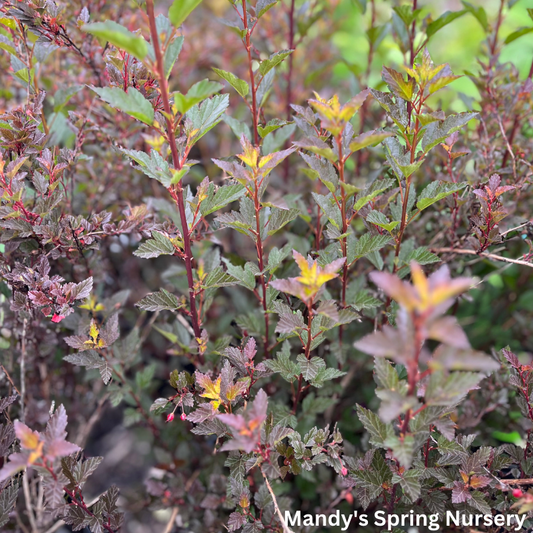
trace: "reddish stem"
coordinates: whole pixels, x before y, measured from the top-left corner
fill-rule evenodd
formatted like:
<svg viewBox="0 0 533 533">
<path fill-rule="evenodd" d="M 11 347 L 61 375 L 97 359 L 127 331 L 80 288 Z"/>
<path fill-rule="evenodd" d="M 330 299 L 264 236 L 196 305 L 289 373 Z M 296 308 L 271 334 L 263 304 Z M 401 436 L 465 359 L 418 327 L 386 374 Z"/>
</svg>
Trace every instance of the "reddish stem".
<svg viewBox="0 0 533 533">
<path fill-rule="evenodd" d="M 259 145 L 258 124 L 257 95 L 256 94 L 257 90 L 255 84 L 255 80 L 253 70 L 253 62 L 251 52 L 251 30 L 248 25 L 246 0 L 242 0 L 242 7 L 243 9 L 242 20 L 246 34 L 245 39 L 245 43 L 248 59 L 248 65 L 251 87 L 252 105 L 253 133 L 255 146 Z"/>
<path fill-rule="evenodd" d="M 154 49 L 160 84 L 160 90 L 166 116 L 167 132 L 168 141 L 170 146 L 174 166 L 177 171 L 182 169 L 183 163 L 180 159 L 177 149 L 175 131 L 169 99 L 168 85 L 164 69 L 164 63 L 159 41 L 155 17 L 153 0 L 147 0 L 146 3 L 150 27 L 151 38 Z M 189 290 L 189 302 L 193 329 L 196 339 L 201 337 L 200 319 L 196 307 L 193 272 L 191 244 L 191 239 L 186 216 L 182 183 L 178 184 L 170 187 L 168 192 L 175 193 L 176 201 L 179 213 L 182 229 L 182 233 L 184 245 L 186 271 Z M 203 364 L 203 356 L 200 354 L 199 360 Z"/>
</svg>

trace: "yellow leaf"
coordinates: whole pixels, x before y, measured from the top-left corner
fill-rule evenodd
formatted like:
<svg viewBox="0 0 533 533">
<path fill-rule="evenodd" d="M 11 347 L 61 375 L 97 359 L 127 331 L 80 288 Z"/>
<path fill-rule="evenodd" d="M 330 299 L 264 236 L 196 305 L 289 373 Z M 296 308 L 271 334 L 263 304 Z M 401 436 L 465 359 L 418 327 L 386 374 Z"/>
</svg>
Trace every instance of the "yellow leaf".
<svg viewBox="0 0 533 533">
<path fill-rule="evenodd" d="M 306 260 L 302 255 L 297 252 L 294 252 L 294 258 L 298 265 L 301 271 L 301 275 L 295 279 L 307 287 L 304 292 L 309 295 L 314 294 L 328 281 L 337 277 L 339 275 L 333 272 L 329 272 L 319 266 L 316 260 Z"/>
<path fill-rule="evenodd" d="M 203 388 L 205 392 L 200 396 L 212 400 L 211 403 L 216 410 L 222 402 L 220 397 L 221 377 L 218 377 L 214 383 L 209 376 L 197 373 L 196 378 L 199 385 Z"/>
</svg>

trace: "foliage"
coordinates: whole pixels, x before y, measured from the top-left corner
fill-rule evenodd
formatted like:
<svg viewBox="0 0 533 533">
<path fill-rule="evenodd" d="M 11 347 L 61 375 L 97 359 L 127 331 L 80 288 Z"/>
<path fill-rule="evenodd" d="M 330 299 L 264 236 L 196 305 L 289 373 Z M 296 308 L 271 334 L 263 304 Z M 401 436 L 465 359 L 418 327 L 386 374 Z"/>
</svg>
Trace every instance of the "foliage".
<svg viewBox="0 0 533 533">
<path fill-rule="evenodd" d="M 525 78 L 504 54 L 530 39 L 531 24 L 509 28 L 517 2 L 503 0 L 494 14 L 481 2 L 463 2 L 460 11 L 396 1 L 181 0 L 155 7 L 153 0 L 134 4 L 25 1 L 0 3 L 0 60 L 3 74 L 0 95 L 0 417 L 0 526 L 7 531 L 83 530 L 116 532 L 136 528 L 196 531 L 289 531 L 282 512 L 306 507 L 328 513 L 334 508 L 443 515 L 448 510 L 498 515 L 516 508 L 533 528 L 533 494 L 526 489 L 533 476 L 533 396 L 531 283 L 532 67 Z M 484 36 L 476 58 L 462 76 L 455 73 L 453 46 L 435 55 L 431 46 L 468 18 Z M 333 44 L 343 36 L 343 13 L 357 11 L 358 24 L 365 24 L 366 56 L 356 45 L 359 63 L 339 59 Z M 476 97 L 453 93 L 465 81 L 476 87 Z M 450 65 L 431 58 L 448 54 Z"/>
</svg>

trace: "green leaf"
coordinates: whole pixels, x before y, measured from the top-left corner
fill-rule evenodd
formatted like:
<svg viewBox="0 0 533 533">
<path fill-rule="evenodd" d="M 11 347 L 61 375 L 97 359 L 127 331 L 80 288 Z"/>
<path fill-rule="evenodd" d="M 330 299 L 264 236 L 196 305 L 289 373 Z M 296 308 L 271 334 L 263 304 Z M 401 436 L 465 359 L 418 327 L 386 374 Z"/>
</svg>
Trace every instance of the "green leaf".
<svg viewBox="0 0 533 533">
<path fill-rule="evenodd" d="M 369 233 L 365 233 L 359 240 L 352 239 L 348 239 L 348 264 L 350 264 L 354 261 L 363 257 L 371 253 L 379 250 L 391 242 L 391 237 L 388 235 L 376 235 L 374 236 Z"/>
<path fill-rule="evenodd" d="M 150 154 L 140 151 L 134 150 L 121 149 L 121 151 L 132 159 L 139 165 L 139 169 L 149 177 L 158 181 L 164 186 L 168 188 L 172 183 L 173 177 L 169 166 L 166 160 L 154 149 L 151 150 Z"/>
<path fill-rule="evenodd" d="M 209 273 L 203 283 L 202 286 L 203 289 L 215 288 L 234 285 L 238 282 L 236 280 L 234 277 L 227 273 L 219 266 Z"/>
<path fill-rule="evenodd" d="M 244 267 L 234 265 L 227 259 L 223 257 L 223 261 L 225 262 L 228 273 L 240 282 L 240 284 L 253 291 L 255 289 L 256 283 L 255 275 L 259 272 L 259 268 L 254 263 L 247 262 Z"/>
<path fill-rule="evenodd" d="M 121 25 L 111 20 L 103 22 L 99 22 L 83 25 L 81 30 L 107 41 L 118 48 L 122 49 L 142 61 L 146 56 L 148 52 L 148 43 L 142 37 L 131 32 Z"/>
<path fill-rule="evenodd" d="M 386 448 L 385 441 L 394 436 L 394 430 L 391 423 L 386 424 L 380 420 L 380 419 L 376 414 L 369 410 L 357 405 L 357 412 L 359 419 L 370 435 L 370 443 L 378 447 Z"/>
<path fill-rule="evenodd" d="M 222 118 L 223 122 L 229 125 L 232 131 L 239 140 L 241 139 L 243 135 L 248 139 L 252 138 L 251 137 L 250 129 L 247 123 L 243 121 L 238 120 L 230 115 L 226 114 Z"/>
<path fill-rule="evenodd" d="M 472 119 L 477 117 L 479 113 L 472 113 L 466 112 L 448 116 L 443 122 L 438 121 L 430 123 L 427 127 L 421 142 L 421 146 L 425 153 L 438 144 L 446 140 L 447 137 L 464 126 Z"/>
<path fill-rule="evenodd" d="M 154 121 L 154 110 L 151 103 L 135 88 L 129 86 L 128 93 L 117 87 L 108 87 L 102 88 L 90 87 L 95 92 L 106 102 L 110 105 L 147 124 L 152 125 Z"/>
<path fill-rule="evenodd" d="M 380 211 L 373 210 L 369 212 L 366 218 L 367 222 L 371 223 L 380 227 L 384 229 L 390 233 L 399 223 L 399 221 L 389 221 L 387 217 Z"/>
<path fill-rule="evenodd" d="M 66 361 L 77 366 L 81 366 L 90 369 L 97 369 L 102 377 L 103 382 L 107 385 L 111 379 L 112 375 L 112 369 L 107 360 L 102 357 L 94 350 L 87 350 L 85 351 L 71 354 L 62 358 Z"/>
<path fill-rule="evenodd" d="M 375 180 L 368 188 L 363 191 L 356 197 L 354 207 L 354 211 L 358 211 L 368 203 L 378 196 L 396 182 L 391 179 L 384 179 L 382 180 Z"/>
<path fill-rule="evenodd" d="M 220 83 L 211 81 L 206 79 L 194 84 L 189 90 L 185 96 L 179 92 L 173 93 L 175 107 L 179 113 L 184 114 L 197 104 L 220 91 L 223 87 Z"/>
<path fill-rule="evenodd" d="M 247 82 L 239 78 L 232 73 L 217 68 L 213 68 L 216 74 L 217 74 L 229 83 L 237 92 L 241 97 L 245 98 L 249 91 L 249 86 Z"/>
<path fill-rule="evenodd" d="M 223 95 L 217 95 L 195 106 L 187 112 L 186 116 L 191 121 L 192 127 L 191 134 L 195 142 L 197 141 L 221 121 L 221 117 L 229 105 L 229 96 L 225 94 Z"/>
<path fill-rule="evenodd" d="M 489 29 L 487 14 L 482 6 L 477 7 L 464 0 L 462 0 L 462 3 L 467 12 L 471 13 L 478 21 L 486 33 Z"/>
<path fill-rule="evenodd" d="M 173 311 L 182 307 L 182 305 L 176 296 L 170 293 L 163 288 L 160 291 L 149 294 L 135 304 L 138 307 L 143 310 L 150 311 L 159 311 L 168 310 Z"/>
<path fill-rule="evenodd" d="M 397 371 L 387 359 L 379 357 L 374 357 L 374 374 L 377 384 L 381 387 L 393 391 L 399 391 L 400 387 L 400 380 Z"/>
<path fill-rule="evenodd" d="M 280 352 L 277 352 L 275 359 L 265 360 L 263 364 L 273 372 L 279 373 L 284 380 L 290 382 L 294 381 L 298 377 L 301 372 L 300 366 L 290 359 L 290 345 L 288 341 L 285 341 Z"/>
<path fill-rule="evenodd" d="M 348 299 L 348 304 L 357 311 L 360 311 L 366 309 L 373 309 L 380 306 L 383 302 L 375 298 L 369 294 L 367 290 L 361 290 L 355 294 L 352 298 Z"/>
<path fill-rule="evenodd" d="M 494 438 L 502 442 L 511 443 L 521 447 L 526 447 L 523 439 L 519 432 L 515 431 L 511 432 L 493 431 L 491 435 Z"/>
<path fill-rule="evenodd" d="M 533 27 L 523 27 L 509 34 L 505 40 L 505 44 L 508 44 L 523 36 L 533 32 Z"/>
<path fill-rule="evenodd" d="M 310 393 L 305 398 L 302 403 L 302 412 L 309 416 L 323 413 L 329 408 L 337 402 L 334 398 L 322 396 L 315 397 L 315 393 Z"/>
<path fill-rule="evenodd" d="M 287 121 L 278 119 L 271 119 L 264 127 L 260 125 L 258 127 L 258 132 L 262 139 L 263 138 L 270 133 L 288 124 Z"/>
<path fill-rule="evenodd" d="M 380 143 L 386 138 L 395 135 L 392 133 L 383 131 L 375 130 L 371 130 L 360 135 L 354 138 L 351 142 L 349 146 L 351 151 L 354 152 L 358 151 L 369 146 L 375 146 Z"/>
<path fill-rule="evenodd" d="M 140 391 L 148 387 L 151 383 L 155 373 L 156 366 L 155 364 L 151 364 L 135 375 L 135 381 L 137 386 Z"/>
<path fill-rule="evenodd" d="M 216 191 L 214 184 L 209 184 L 208 197 L 200 205 L 200 211 L 203 216 L 205 216 L 221 209 L 227 205 L 237 200 L 245 194 L 246 190 L 244 186 L 239 184 L 227 185 L 216 188 Z"/>
<path fill-rule="evenodd" d="M 440 30 L 440 29 L 467 13 L 467 10 L 463 10 L 459 11 L 454 11 L 456 12 L 447 11 L 444 13 L 437 19 L 429 24 L 426 30 L 426 34 L 428 39 Z"/>
<path fill-rule="evenodd" d="M 328 145 L 323 141 L 317 137 L 312 137 L 310 138 L 304 138 L 294 142 L 293 145 L 310 151 L 332 162 L 336 162 L 338 157 Z"/>
<path fill-rule="evenodd" d="M 266 12 L 277 4 L 278 0 L 258 0 L 258 1 L 255 8 L 256 16 L 258 19 L 262 17 Z"/>
<path fill-rule="evenodd" d="M 171 23 L 176 27 L 181 26 L 186 19 L 195 8 L 200 4 L 202 0 L 175 0 L 169 10 L 168 16 Z"/>
<path fill-rule="evenodd" d="M 431 264 L 440 262 L 440 258 L 425 247 L 419 247 L 408 254 L 403 260 L 404 264 L 409 264 L 414 261 L 421 265 Z"/>
<path fill-rule="evenodd" d="M 392 480 L 393 483 L 399 483 L 402 489 L 409 499 L 413 503 L 419 498 L 421 490 L 421 485 L 420 481 L 423 477 L 422 476 L 422 472 L 418 469 L 412 469 L 405 471 L 402 475 L 394 474 Z"/>
<path fill-rule="evenodd" d="M 481 374 L 470 372 L 453 372 L 447 376 L 441 371 L 435 371 L 430 377 L 426 391 L 425 398 L 427 405 L 444 406 L 451 406 L 456 404 L 466 396 L 470 390 L 476 387 L 483 377 Z"/>
<path fill-rule="evenodd" d="M 311 358 L 312 359 L 307 359 L 304 354 L 299 354 L 297 357 L 297 361 L 299 364 L 303 378 L 307 381 L 313 380 L 317 375 L 319 371 L 326 368 L 325 361 L 321 358 L 316 356 Z"/>
<path fill-rule="evenodd" d="M 136 256 L 143 258 L 153 258 L 158 257 L 161 255 L 173 255 L 176 250 L 170 239 L 160 232 L 154 231 L 152 233 L 152 238 L 142 243 L 139 247 L 133 254 Z"/>
<path fill-rule="evenodd" d="M 405 4 L 404 5 L 393 7 L 393 9 L 400 18 L 405 24 L 406 28 L 410 28 L 412 23 L 417 17 L 421 10 L 422 9 L 413 10 L 411 5 Z"/>
<path fill-rule="evenodd" d="M 164 55 L 164 69 L 166 78 L 168 79 L 171 73 L 172 69 L 178 58 L 184 41 L 184 36 L 180 36 L 175 39 L 168 45 Z"/>
<path fill-rule="evenodd" d="M 334 368 L 322 368 L 318 370 L 318 371 L 315 377 L 310 381 L 311 385 L 317 388 L 321 388 L 325 382 L 331 380 L 336 379 L 345 375 L 347 373 Z"/>
<path fill-rule="evenodd" d="M 394 435 L 387 438 L 384 444 L 392 450 L 394 456 L 402 466 L 406 469 L 410 467 L 413 459 L 415 442 L 413 436 L 408 434 L 401 439 Z"/>
<path fill-rule="evenodd" d="M 408 102 L 412 100 L 414 93 L 416 84 L 414 79 L 405 80 L 403 75 L 393 69 L 387 67 L 383 67 L 382 78 L 389 87 L 392 93 L 398 97 Z"/>
<path fill-rule="evenodd" d="M 276 208 L 273 208 L 267 227 L 268 235 L 272 235 L 278 231 L 288 223 L 295 219 L 300 213 L 300 209 L 292 208 L 288 210 Z"/>
<path fill-rule="evenodd" d="M 284 59 L 290 55 L 294 50 L 282 50 L 271 55 L 269 59 L 264 59 L 266 60 L 261 61 L 259 68 L 259 72 L 263 77 L 271 70 L 284 61 Z"/>
<path fill-rule="evenodd" d="M 313 192 L 312 191 L 312 195 L 315 201 L 331 223 L 338 229 L 342 227 L 342 216 L 340 210 L 336 204 L 334 199 L 331 194 L 326 196 Z"/>
<path fill-rule="evenodd" d="M 434 181 L 427 186 L 421 193 L 418 199 L 416 206 L 420 211 L 424 210 L 431 205 L 448 196 L 463 189 L 467 185 L 463 183 L 458 184 L 441 181 Z"/>
</svg>

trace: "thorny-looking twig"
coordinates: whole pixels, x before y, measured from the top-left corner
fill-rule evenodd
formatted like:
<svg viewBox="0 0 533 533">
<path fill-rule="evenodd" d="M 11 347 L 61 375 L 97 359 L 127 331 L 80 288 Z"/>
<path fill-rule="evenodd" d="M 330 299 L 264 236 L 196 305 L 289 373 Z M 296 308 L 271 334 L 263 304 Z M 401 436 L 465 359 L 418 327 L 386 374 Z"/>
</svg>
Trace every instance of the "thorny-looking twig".
<svg viewBox="0 0 533 533">
<path fill-rule="evenodd" d="M 287 525 L 282 514 L 277 502 L 276 497 L 271 486 L 267 477 L 262 467 L 260 469 L 265 481 L 265 483 L 273 501 L 274 507 L 281 523 L 284 533 L 294 533 Z"/>
<path fill-rule="evenodd" d="M 432 251 L 436 253 L 452 253 L 466 255 L 475 255 L 483 257 L 497 261 L 501 261 L 516 264 L 533 268 L 533 263 L 522 260 L 509 258 L 495 254 L 486 252 L 478 252 L 474 250 L 468 249 L 461 249 L 449 248 L 446 247 L 442 248 L 433 248 Z"/>
</svg>

